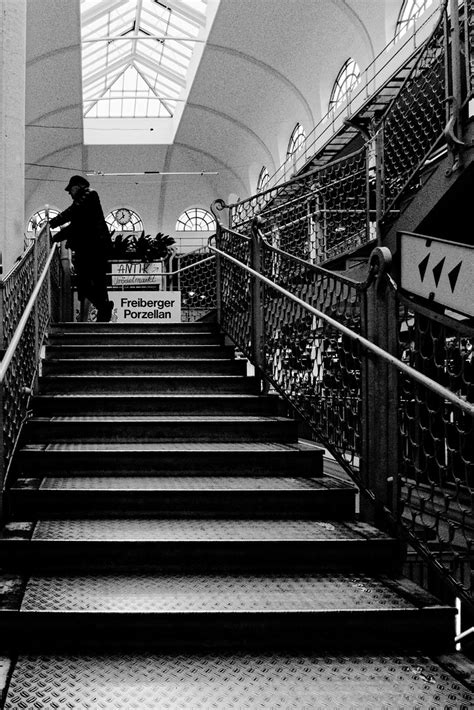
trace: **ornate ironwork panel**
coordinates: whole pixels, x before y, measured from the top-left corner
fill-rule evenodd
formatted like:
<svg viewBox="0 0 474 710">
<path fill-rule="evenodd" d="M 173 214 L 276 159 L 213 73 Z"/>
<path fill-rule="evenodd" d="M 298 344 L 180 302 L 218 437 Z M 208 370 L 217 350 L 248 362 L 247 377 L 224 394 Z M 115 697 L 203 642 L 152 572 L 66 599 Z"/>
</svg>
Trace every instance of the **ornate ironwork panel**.
<svg viewBox="0 0 474 710">
<path fill-rule="evenodd" d="M 447 118 L 446 98 L 449 92 L 446 82 L 445 22 L 440 21 L 421 52 L 415 65 L 387 112 L 379 130 L 383 130 L 384 202 L 385 211 L 391 207 L 402 191 L 406 190 L 410 181 L 412 189 L 417 187 L 416 176 L 417 171 L 443 134 Z"/>
<path fill-rule="evenodd" d="M 206 248 L 179 256 L 179 271 L 170 287 L 174 287 L 181 291 L 182 297 L 182 314 L 184 322 L 198 320 L 216 308 L 216 259 Z"/>
<path fill-rule="evenodd" d="M 28 320 L 5 376 L 2 386 L 3 430 L 4 462 L 8 461 L 11 455 L 22 424 L 27 414 L 29 394 L 38 364 L 39 350 L 51 317 L 50 295 L 54 306 L 53 314 L 59 315 L 62 279 L 59 258 L 56 252 L 49 275 L 44 282 L 36 300 L 35 306 Z M 4 345 L 6 349 L 11 341 L 40 275 L 46 263 L 50 248 L 49 235 L 45 231 L 28 249 L 2 283 L 3 305 L 4 314 L 3 327 Z"/>
<path fill-rule="evenodd" d="M 365 147 L 354 154 L 305 175 L 284 185 L 277 186 L 236 205 L 231 208 L 231 217 L 233 228 L 238 226 L 240 230 L 249 233 L 252 217 L 257 213 L 264 219 L 262 231 L 269 243 L 289 253 L 314 263 L 319 263 L 351 250 L 367 241 L 369 233 L 367 202 L 367 152 Z"/>
<path fill-rule="evenodd" d="M 252 349 L 251 334 L 252 330 L 251 313 L 251 278 L 249 273 L 226 259 L 221 259 L 221 324 L 223 328 L 247 357 L 251 357 Z M 251 241 L 248 237 L 224 230 L 219 233 L 218 247 L 231 256 L 249 266 L 251 257 Z"/>
<path fill-rule="evenodd" d="M 460 594 L 473 605 L 474 503 L 474 418 L 455 405 L 400 373 L 399 382 L 399 405 L 400 427 L 399 438 L 401 467 L 399 480 L 402 523 L 408 528 L 412 537 L 424 545 L 424 551 L 458 589 Z M 400 356 L 405 362 L 468 402 L 474 402 L 474 328 L 450 319 L 437 317 L 401 298 L 398 327 Z"/>
<path fill-rule="evenodd" d="M 361 359 L 358 344 L 322 319 L 310 313 L 300 305 L 267 284 L 263 288 L 263 309 L 265 314 L 263 343 L 265 372 L 278 391 L 282 392 L 312 429 L 318 439 L 323 442 L 358 476 L 358 464 L 361 452 Z M 298 260 L 263 243 L 263 275 L 305 302 L 357 333 L 361 331 L 361 299 L 363 295 L 361 285 Z"/>
</svg>

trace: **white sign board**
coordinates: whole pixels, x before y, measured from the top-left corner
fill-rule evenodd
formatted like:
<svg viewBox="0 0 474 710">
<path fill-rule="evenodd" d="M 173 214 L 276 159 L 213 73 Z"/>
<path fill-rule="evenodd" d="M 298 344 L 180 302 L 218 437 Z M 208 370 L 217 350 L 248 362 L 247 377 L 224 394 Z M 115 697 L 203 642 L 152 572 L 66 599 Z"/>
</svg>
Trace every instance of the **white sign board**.
<svg viewBox="0 0 474 710">
<path fill-rule="evenodd" d="M 124 263 L 111 263 L 112 283 L 113 286 L 133 285 L 146 285 L 150 284 L 155 285 L 161 282 L 160 276 L 162 272 L 162 262 L 152 262 L 148 263 L 142 262 L 126 262 Z"/>
<path fill-rule="evenodd" d="M 406 291 L 432 301 L 460 313 L 474 316 L 474 247 L 467 245 L 406 233 L 399 233 L 401 280 L 401 287 Z"/>
<path fill-rule="evenodd" d="M 152 290 L 142 291 L 109 291 L 109 296 L 114 302 L 113 321 L 121 323 L 147 324 L 156 323 L 181 323 L 181 291 L 156 291 Z"/>
</svg>

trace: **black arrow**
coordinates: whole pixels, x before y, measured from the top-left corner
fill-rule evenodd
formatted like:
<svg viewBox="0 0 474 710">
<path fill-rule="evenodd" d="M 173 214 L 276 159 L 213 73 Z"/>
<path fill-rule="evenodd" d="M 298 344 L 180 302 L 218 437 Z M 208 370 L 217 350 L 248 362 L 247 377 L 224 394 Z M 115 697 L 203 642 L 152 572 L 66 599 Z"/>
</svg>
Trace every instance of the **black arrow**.
<svg viewBox="0 0 474 710">
<path fill-rule="evenodd" d="M 421 278 L 421 282 L 423 282 L 426 271 L 430 256 L 430 254 L 429 254 L 419 263 L 418 267 L 420 274 Z"/>
<path fill-rule="evenodd" d="M 449 281 L 451 286 L 452 292 L 454 292 L 457 281 L 462 264 L 461 260 L 448 274 Z"/>
<path fill-rule="evenodd" d="M 443 258 L 433 269 L 433 274 L 435 281 L 436 287 L 438 286 L 442 271 L 444 266 L 445 258 L 444 256 Z"/>
</svg>

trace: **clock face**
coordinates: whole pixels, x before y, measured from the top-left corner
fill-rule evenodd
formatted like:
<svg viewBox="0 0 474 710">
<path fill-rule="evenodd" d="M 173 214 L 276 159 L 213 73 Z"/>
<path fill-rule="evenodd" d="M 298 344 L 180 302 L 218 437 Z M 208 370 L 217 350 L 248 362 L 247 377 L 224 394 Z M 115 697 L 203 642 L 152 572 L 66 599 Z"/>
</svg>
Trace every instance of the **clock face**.
<svg viewBox="0 0 474 710">
<path fill-rule="evenodd" d="M 126 224 L 130 221 L 131 215 L 131 211 L 125 208 L 119 208 L 115 213 L 115 217 L 118 223 L 122 225 Z"/>
</svg>

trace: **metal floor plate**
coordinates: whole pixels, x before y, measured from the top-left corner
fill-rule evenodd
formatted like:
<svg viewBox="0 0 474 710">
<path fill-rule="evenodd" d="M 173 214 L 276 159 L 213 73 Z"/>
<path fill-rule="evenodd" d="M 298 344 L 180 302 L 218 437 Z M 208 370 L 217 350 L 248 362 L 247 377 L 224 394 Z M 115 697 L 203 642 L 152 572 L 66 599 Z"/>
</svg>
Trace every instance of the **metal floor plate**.
<svg viewBox="0 0 474 710">
<path fill-rule="evenodd" d="M 13 675 L 4 710 L 183 710 L 440 710 L 467 710 L 474 705 L 474 696 L 434 661 L 424 656 L 413 655 L 303 656 L 279 655 L 266 656 L 244 655 L 212 656 L 133 655 L 129 656 L 66 656 L 20 657 Z"/>
<path fill-rule="evenodd" d="M 132 490 L 177 491 L 189 490 L 198 491 L 217 491 L 240 490 L 263 491 L 286 490 L 325 490 L 354 488 L 354 487 L 327 477 L 315 478 L 297 478 L 283 477 L 231 476 L 227 477 L 207 476 L 194 477 L 190 476 L 176 476 L 170 477 L 148 476 L 121 477 L 105 476 L 92 476 L 74 477 L 45 477 L 39 486 L 43 490 Z"/>
<path fill-rule="evenodd" d="M 345 574 L 329 572 L 299 576 L 277 575 L 159 575 L 136 574 L 33 576 L 28 582 L 20 611 L 41 611 L 112 612 L 124 613 L 143 612 L 177 613 L 246 611 L 367 610 L 413 609 L 414 605 L 398 595 L 376 577 L 359 573 Z"/>
<path fill-rule="evenodd" d="M 384 534 L 362 524 L 333 521 L 325 521 L 274 519 L 229 519 L 195 518 L 157 519 L 153 518 L 127 519 L 95 519 L 39 520 L 31 537 L 35 540 L 61 540 L 101 541 L 114 540 L 164 540 L 168 541 L 187 540 L 197 541 L 292 540 L 360 540 L 370 536 L 371 531 L 380 538 L 387 538 Z"/>
</svg>

